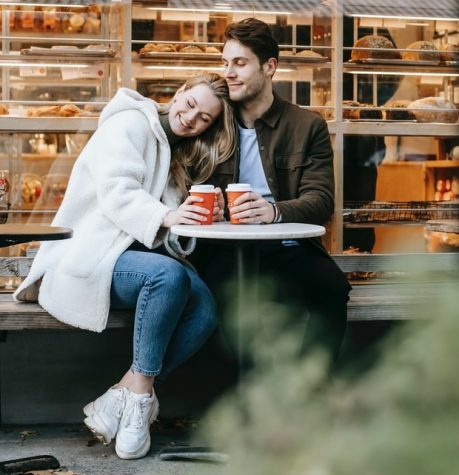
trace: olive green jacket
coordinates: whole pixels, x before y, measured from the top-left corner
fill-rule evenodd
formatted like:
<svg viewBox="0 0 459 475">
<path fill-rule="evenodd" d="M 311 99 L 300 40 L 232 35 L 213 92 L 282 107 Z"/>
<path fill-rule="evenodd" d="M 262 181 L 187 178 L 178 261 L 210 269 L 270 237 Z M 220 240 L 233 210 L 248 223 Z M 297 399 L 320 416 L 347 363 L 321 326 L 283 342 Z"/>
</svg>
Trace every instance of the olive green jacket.
<svg viewBox="0 0 459 475">
<path fill-rule="evenodd" d="M 296 222 L 322 225 L 330 220 L 334 207 L 334 187 L 333 152 L 326 122 L 317 114 L 299 107 L 282 99 L 275 93 L 273 103 L 260 119 L 255 120 L 255 126 L 261 159 L 268 184 L 282 216 L 282 222 Z M 238 143 L 235 155 L 217 167 L 210 181 L 224 191 L 228 183 L 238 183 L 240 151 Z"/>
</svg>

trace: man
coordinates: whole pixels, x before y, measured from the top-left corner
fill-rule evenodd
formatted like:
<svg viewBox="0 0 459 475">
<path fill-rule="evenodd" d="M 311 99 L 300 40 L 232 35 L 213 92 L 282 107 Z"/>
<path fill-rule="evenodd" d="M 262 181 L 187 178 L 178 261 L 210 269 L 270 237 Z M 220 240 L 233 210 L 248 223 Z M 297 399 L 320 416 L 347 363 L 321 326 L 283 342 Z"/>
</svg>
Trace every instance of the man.
<svg viewBox="0 0 459 475">
<path fill-rule="evenodd" d="M 273 92 L 273 79 L 278 63 L 279 45 L 266 23 L 250 18 L 227 26 L 222 57 L 231 98 L 236 104 L 239 138 L 235 156 L 218 166 L 212 178 L 212 183 L 224 190 L 228 183 L 251 183 L 252 191 L 245 194 L 236 201 L 231 213 L 243 223 L 300 222 L 322 225 L 330 219 L 334 209 L 333 153 L 326 123 L 318 115 L 283 100 Z M 348 295 L 350 287 L 344 275 L 327 253 L 317 238 L 271 244 L 260 242 L 260 274 L 275 285 L 275 294 L 268 297 L 286 306 L 290 315 L 307 321 L 303 350 L 308 350 L 318 344 L 324 347 L 335 361 L 345 331 Z M 218 297 L 221 293 L 222 277 L 226 277 L 234 259 L 234 246 L 214 245 L 210 251 L 207 243 L 207 258 L 200 268 L 203 278 Z"/>
</svg>

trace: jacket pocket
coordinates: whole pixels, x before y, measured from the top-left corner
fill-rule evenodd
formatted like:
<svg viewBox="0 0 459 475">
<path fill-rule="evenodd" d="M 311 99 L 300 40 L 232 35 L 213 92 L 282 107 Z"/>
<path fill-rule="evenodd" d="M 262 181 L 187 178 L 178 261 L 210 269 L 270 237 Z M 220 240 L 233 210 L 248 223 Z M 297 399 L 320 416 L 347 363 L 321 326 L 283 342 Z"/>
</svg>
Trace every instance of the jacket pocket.
<svg viewBox="0 0 459 475">
<path fill-rule="evenodd" d="M 119 229 L 104 216 L 99 216 L 96 222 L 85 223 L 85 225 L 75 229 L 73 238 L 68 241 L 68 246 L 64 255 L 59 265 L 59 270 L 74 276 L 83 278 L 87 278 L 97 270 L 99 265 L 106 255 L 112 248 L 115 241 L 121 232 Z"/>
<path fill-rule="evenodd" d="M 275 154 L 274 159 L 276 168 L 284 171 L 288 170 L 295 171 L 296 169 L 306 167 L 312 163 L 312 160 L 308 157 L 305 156 L 305 152 L 295 152 L 297 153 L 283 154 Z"/>
<path fill-rule="evenodd" d="M 234 172 L 234 163 L 232 160 L 231 162 L 225 161 L 217 166 L 215 170 L 214 175 L 229 175 L 233 176 Z"/>
</svg>

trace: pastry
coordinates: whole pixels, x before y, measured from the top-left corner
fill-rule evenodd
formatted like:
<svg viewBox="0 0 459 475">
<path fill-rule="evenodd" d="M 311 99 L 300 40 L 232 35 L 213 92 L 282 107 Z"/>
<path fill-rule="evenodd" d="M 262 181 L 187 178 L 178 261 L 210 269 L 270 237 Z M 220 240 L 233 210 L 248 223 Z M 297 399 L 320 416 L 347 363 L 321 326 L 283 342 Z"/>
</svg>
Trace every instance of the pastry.
<svg viewBox="0 0 459 475">
<path fill-rule="evenodd" d="M 147 43 L 144 47 L 139 50 L 139 53 L 142 54 L 154 52 L 176 52 L 176 49 L 174 45 L 170 44 L 161 44 Z"/>
<path fill-rule="evenodd" d="M 88 16 L 88 17 L 83 25 L 82 30 L 83 33 L 88 34 L 99 34 L 100 32 L 101 20 L 92 16 Z"/>
<path fill-rule="evenodd" d="M 360 118 L 360 111 L 356 109 L 349 109 L 345 107 L 360 107 L 360 103 L 356 101 L 346 100 L 344 101 L 343 102 L 343 119 L 351 119 L 355 120 Z"/>
<path fill-rule="evenodd" d="M 26 112 L 29 117 L 46 117 L 46 116 L 50 117 L 55 117 L 60 115 L 60 110 L 61 106 L 59 105 L 55 105 L 57 106 L 42 106 L 30 109 Z"/>
<path fill-rule="evenodd" d="M 445 62 L 448 61 L 454 61 L 459 62 L 459 45 L 449 44 L 443 44 L 440 48 L 440 57 L 441 61 Z"/>
<path fill-rule="evenodd" d="M 179 46 L 183 46 L 178 48 L 178 51 L 181 53 L 200 53 L 205 52 L 205 48 L 204 51 L 202 48 L 197 45 L 181 45 Z"/>
<path fill-rule="evenodd" d="M 105 106 L 101 104 L 97 104 L 89 103 L 84 105 L 83 109 L 88 112 L 95 113 L 100 113 L 104 107 Z"/>
<path fill-rule="evenodd" d="M 59 115 L 63 117 L 72 117 L 79 114 L 82 110 L 77 106 L 73 104 L 66 104 L 60 107 Z"/>
<path fill-rule="evenodd" d="M 381 120 L 383 116 L 382 111 L 373 104 L 360 103 L 360 107 L 363 107 L 364 109 L 359 110 L 359 119 L 363 120 L 368 119 L 377 120 Z"/>
<path fill-rule="evenodd" d="M 405 100 L 395 100 L 386 104 L 387 109 L 385 112 L 385 120 L 398 120 L 402 121 L 407 120 L 414 120 L 414 116 L 413 112 L 407 109 L 407 108 L 411 101 Z"/>
<path fill-rule="evenodd" d="M 80 32 L 85 22 L 85 18 L 83 15 L 79 14 L 74 14 L 70 17 L 69 22 L 69 31 L 72 32 Z"/>
<path fill-rule="evenodd" d="M 317 57 L 322 58 L 323 56 L 318 53 L 315 52 L 310 50 L 303 50 L 301 51 L 296 53 L 296 56 L 303 57 Z"/>
<path fill-rule="evenodd" d="M 408 45 L 406 49 L 411 50 L 423 50 L 421 51 L 403 51 L 401 54 L 403 60 L 412 61 L 439 61 L 440 57 L 440 53 L 436 49 L 434 44 L 428 41 L 417 41 Z"/>
<path fill-rule="evenodd" d="M 217 47 L 213 46 L 206 46 L 205 48 L 205 52 L 207 53 L 220 54 L 221 52 Z"/>
<path fill-rule="evenodd" d="M 351 55 L 351 59 L 355 61 L 366 59 L 400 59 L 400 54 L 394 48 L 394 44 L 388 39 L 382 36 L 374 35 L 367 35 L 357 40 L 354 45 L 354 48 L 372 48 L 370 49 L 353 49 Z M 384 51 L 388 49 L 394 49 L 393 51 Z"/>
<path fill-rule="evenodd" d="M 0 104 L 0 115 L 8 115 L 9 113 L 9 111 L 7 107 L 2 104 Z"/>
<path fill-rule="evenodd" d="M 411 109 L 417 121 L 422 122 L 456 123 L 459 118 L 459 112 L 453 103 L 440 97 L 428 97 L 426 98 L 420 99 L 410 103 L 407 109 Z"/>
</svg>

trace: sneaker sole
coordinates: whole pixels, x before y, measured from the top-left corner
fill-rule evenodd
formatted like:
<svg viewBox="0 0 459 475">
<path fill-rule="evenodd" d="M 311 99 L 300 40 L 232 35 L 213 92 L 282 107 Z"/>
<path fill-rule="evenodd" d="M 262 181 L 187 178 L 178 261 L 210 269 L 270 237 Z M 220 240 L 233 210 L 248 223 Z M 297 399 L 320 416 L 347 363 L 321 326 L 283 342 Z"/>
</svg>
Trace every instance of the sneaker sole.
<svg viewBox="0 0 459 475">
<path fill-rule="evenodd" d="M 94 404 L 93 402 L 89 402 L 83 409 L 83 412 L 85 416 L 89 417 L 93 415 L 95 411 L 94 408 Z"/>
<path fill-rule="evenodd" d="M 84 423 L 97 439 L 105 445 L 109 445 L 112 440 L 115 436 L 110 434 L 110 432 L 104 425 L 99 422 L 95 421 L 94 417 L 89 416 L 84 419 Z"/>
<path fill-rule="evenodd" d="M 128 460 L 131 459 L 136 459 L 141 458 L 147 455 L 147 454 L 150 449 L 151 442 L 151 438 L 149 436 L 148 439 L 146 439 L 144 443 L 137 451 L 133 452 L 127 452 L 121 449 L 117 446 L 115 446 L 115 450 L 117 455 L 119 458 Z"/>
</svg>

